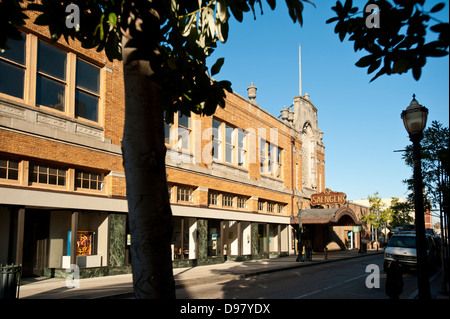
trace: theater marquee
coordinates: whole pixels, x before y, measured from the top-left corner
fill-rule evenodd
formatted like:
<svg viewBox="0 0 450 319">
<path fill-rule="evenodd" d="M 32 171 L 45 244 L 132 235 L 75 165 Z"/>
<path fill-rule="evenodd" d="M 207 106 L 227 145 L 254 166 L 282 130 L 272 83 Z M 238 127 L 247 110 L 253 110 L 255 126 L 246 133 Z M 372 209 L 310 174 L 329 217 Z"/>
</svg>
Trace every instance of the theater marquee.
<svg viewBox="0 0 450 319">
<path fill-rule="evenodd" d="M 327 188 L 323 193 L 319 193 L 317 194 L 311 195 L 311 206 L 324 205 L 345 204 L 346 200 L 346 194 L 341 192 L 334 192 Z"/>
</svg>

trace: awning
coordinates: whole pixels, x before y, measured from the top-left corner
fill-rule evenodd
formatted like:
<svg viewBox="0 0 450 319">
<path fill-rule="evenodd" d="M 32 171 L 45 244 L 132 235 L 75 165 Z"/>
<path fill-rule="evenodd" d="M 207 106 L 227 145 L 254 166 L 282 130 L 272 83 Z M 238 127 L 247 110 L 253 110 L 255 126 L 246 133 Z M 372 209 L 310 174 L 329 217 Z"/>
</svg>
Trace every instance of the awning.
<svg viewBox="0 0 450 319">
<path fill-rule="evenodd" d="M 339 207 L 341 208 L 315 209 L 305 209 L 301 211 L 301 223 L 304 225 L 310 224 L 333 225 L 351 226 L 352 225 L 361 225 L 361 221 L 357 217 L 353 210 L 347 207 Z M 298 224 L 298 218 L 294 218 L 291 223 Z"/>
</svg>

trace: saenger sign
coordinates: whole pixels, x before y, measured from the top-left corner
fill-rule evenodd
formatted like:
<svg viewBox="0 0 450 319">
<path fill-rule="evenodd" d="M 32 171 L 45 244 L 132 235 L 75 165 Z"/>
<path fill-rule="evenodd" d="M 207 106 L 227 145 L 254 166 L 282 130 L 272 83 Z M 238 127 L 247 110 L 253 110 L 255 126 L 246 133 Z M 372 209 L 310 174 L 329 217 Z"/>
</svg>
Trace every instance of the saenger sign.
<svg viewBox="0 0 450 319">
<path fill-rule="evenodd" d="M 346 194 L 341 192 L 334 192 L 327 188 L 323 193 L 320 193 L 311 195 L 311 206 L 322 205 L 344 204 L 345 204 L 346 200 Z"/>
</svg>

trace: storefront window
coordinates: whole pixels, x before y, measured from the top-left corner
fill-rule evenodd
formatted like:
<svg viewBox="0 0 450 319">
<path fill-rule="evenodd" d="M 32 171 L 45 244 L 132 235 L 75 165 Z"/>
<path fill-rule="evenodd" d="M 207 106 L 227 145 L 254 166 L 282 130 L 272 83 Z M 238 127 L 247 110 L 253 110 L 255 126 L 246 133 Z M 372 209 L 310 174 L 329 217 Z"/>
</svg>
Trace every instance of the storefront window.
<svg viewBox="0 0 450 319">
<path fill-rule="evenodd" d="M 86 255 L 89 256 L 95 254 L 94 249 L 94 234 L 96 234 L 92 231 L 78 231 L 77 248 L 77 254 L 78 256 L 82 256 Z"/>
<path fill-rule="evenodd" d="M 263 253 L 268 251 L 268 250 L 267 229 L 266 224 L 258 224 L 258 253 Z"/>
<path fill-rule="evenodd" d="M 219 220 L 209 220 L 208 223 L 208 257 L 213 257 L 222 255 L 221 254 L 221 250 L 220 243 L 221 243 L 220 226 L 221 224 Z"/>
<path fill-rule="evenodd" d="M 187 223 L 188 218 L 177 217 L 173 217 L 173 225 L 174 229 L 171 243 L 173 248 L 173 260 L 184 259 L 189 259 L 189 229 Z"/>
</svg>

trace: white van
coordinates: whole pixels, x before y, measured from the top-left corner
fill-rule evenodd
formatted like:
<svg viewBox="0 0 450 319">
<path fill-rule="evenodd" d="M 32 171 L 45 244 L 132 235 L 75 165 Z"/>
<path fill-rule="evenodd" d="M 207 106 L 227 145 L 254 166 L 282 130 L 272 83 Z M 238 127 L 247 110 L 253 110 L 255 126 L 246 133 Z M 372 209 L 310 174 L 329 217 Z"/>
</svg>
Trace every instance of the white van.
<svg viewBox="0 0 450 319">
<path fill-rule="evenodd" d="M 390 261 L 396 260 L 404 267 L 410 269 L 417 269 L 416 233 L 414 232 L 406 232 L 404 233 L 398 233 L 393 235 L 390 240 L 385 250 L 384 259 L 384 263 L 383 267 L 385 271 L 387 266 Z M 427 261 L 429 266 L 433 266 L 435 262 L 435 253 L 434 244 L 431 236 L 427 235 L 426 236 Z"/>
</svg>

